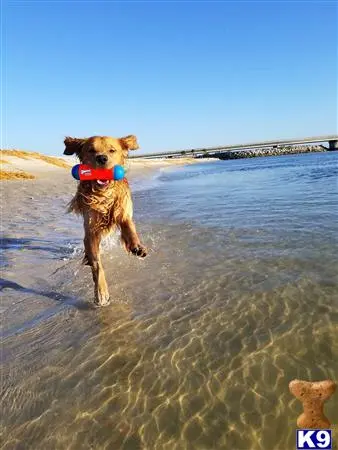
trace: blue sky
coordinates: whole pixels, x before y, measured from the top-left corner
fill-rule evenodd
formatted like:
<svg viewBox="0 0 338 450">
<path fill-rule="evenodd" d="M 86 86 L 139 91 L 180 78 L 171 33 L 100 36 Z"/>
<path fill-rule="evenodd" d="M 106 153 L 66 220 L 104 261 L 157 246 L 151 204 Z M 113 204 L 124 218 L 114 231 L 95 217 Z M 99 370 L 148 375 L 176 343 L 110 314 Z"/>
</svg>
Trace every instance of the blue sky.
<svg viewBox="0 0 338 450">
<path fill-rule="evenodd" d="M 337 133 L 337 6 L 335 2 L 256 1 L 196 2 L 158 2 L 5 1 L 3 7 L 2 62 L 3 67 L 2 100 L 2 147 L 32 150 L 50 154 L 62 153 L 64 136 L 110 135 L 117 137 L 129 134 L 137 134 L 142 152 L 160 151 L 273 139 Z"/>
</svg>

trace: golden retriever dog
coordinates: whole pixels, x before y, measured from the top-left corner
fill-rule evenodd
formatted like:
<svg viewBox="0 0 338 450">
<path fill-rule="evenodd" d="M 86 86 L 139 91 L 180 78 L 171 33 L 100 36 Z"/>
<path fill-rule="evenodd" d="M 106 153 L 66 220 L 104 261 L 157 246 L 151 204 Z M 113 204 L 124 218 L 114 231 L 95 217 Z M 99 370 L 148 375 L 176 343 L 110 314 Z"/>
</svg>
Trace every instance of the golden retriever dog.
<svg viewBox="0 0 338 450">
<path fill-rule="evenodd" d="M 102 237 L 112 232 L 117 226 L 121 232 L 121 239 L 126 251 L 143 258 L 148 254 L 146 249 L 141 243 L 136 231 L 135 225 L 132 218 L 133 212 L 133 207 L 130 189 L 127 180 L 118 181 L 108 180 L 80 181 L 76 193 L 69 206 L 68 210 L 83 216 L 85 233 L 84 240 L 85 255 L 83 260 L 84 264 L 91 266 L 94 284 L 94 290 L 95 296 L 94 301 L 97 306 L 104 306 L 109 304 L 109 293 L 100 254 L 100 244 Z M 112 169 L 114 165 L 124 165 L 129 151 L 138 149 L 136 136 L 130 135 L 122 138 L 115 138 L 103 136 L 95 136 L 87 138 L 78 138 L 66 137 L 64 141 L 65 146 L 64 155 L 70 155 L 76 154 L 81 163 L 90 165 L 94 168 Z"/>
</svg>

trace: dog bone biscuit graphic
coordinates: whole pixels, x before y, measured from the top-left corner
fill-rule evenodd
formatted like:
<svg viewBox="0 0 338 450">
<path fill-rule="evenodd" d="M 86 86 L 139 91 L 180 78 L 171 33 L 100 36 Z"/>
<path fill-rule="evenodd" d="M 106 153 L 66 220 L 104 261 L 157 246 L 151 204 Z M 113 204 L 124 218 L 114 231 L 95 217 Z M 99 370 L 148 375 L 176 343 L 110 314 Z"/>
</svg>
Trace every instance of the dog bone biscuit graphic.
<svg viewBox="0 0 338 450">
<path fill-rule="evenodd" d="M 299 428 L 307 429 L 325 429 L 330 427 L 330 421 L 325 416 L 323 410 L 324 402 L 329 399 L 336 389 L 336 383 L 330 380 L 315 382 L 310 382 L 299 380 L 294 380 L 289 383 L 290 392 L 303 403 L 303 413 L 297 418 L 297 424 Z"/>
</svg>

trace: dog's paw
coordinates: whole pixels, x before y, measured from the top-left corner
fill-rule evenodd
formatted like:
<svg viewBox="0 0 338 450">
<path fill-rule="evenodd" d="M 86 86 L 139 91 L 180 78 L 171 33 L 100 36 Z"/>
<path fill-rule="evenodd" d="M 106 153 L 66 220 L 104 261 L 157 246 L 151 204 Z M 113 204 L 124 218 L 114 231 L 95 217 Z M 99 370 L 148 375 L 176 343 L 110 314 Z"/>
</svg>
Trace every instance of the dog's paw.
<svg viewBox="0 0 338 450">
<path fill-rule="evenodd" d="M 94 306 L 98 308 L 108 306 L 110 303 L 110 299 L 108 296 L 108 299 L 102 300 L 104 301 L 100 300 L 99 300 L 95 298 L 94 301 Z"/>
<path fill-rule="evenodd" d="M 146 248 L 142 245 L 141 244 L 137 246 L 136 246 L 131 249 L 131 253 L 136 256 L 143 258 L 147 256 L 148 252 Z"/>
<path fill-rule="evenodd" d="M 100 289 L 95 293 L 94 303 L 96 307 L 100 307 L 107 306 L 110 304 L 110 298 L 108 290 Z"/>
</svg>

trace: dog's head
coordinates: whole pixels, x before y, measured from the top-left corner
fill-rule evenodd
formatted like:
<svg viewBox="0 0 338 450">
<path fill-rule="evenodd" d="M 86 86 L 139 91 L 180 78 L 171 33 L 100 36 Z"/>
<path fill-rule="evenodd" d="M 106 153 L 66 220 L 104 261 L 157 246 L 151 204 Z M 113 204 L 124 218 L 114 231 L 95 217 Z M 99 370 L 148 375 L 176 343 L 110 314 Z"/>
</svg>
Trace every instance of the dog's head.
<svg viewBox="0 0 338 450">
<path fill-rule="evenodd" d="M 131 135 L 121 138 L 115 138 L 104 136 L 95 136 L 88 138 L 78 138 L 66 137 L 64 141 L 65 146 L 64 155 L 72 155 L 76 154 L 82 164 L 86 164 L 96 169 L 110 169 L 117 165 L 124 165 L 129 151 L 139 149 L 136 136 Z M 97 184 L 101 187 L 105 187 L 109 185 L 110 181 L 97 180 Z"/>
</svg>

